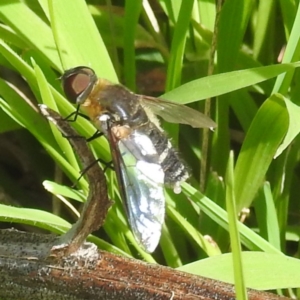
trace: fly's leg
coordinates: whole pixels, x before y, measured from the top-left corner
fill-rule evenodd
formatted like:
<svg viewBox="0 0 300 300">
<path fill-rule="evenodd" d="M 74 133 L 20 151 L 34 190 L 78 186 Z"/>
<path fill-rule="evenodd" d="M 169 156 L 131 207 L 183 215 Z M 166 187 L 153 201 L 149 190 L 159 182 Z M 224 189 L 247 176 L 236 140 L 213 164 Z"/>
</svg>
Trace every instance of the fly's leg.
<svg viewBox="0 0 300 300">
<path fill-rule="evenodd" d="M 107 162 L 103 160 L 100 158 L 98 158 L 92 163 L 80 172 L 80 176 L 79 177 L 76 181 L 72 186 L 74 188 L 80 180 L 90 168 L 94 166 L 95 164 L 99 162 L 103 164 L 105 166 L 103 170 L 104 174 L 105 173 L 107 169 L 115 170 L 113 166 L 113 161 Z"/>
<path fill-rule="evenodd" d="M 79 116 L 87 120 L 91 120 L 90 119 L 87 115 L 85 115 L 79 112 L 80 106 L 81 105 L 77 105 L 77 106 L 76 110 L 62 120 L 69 122 L 75 122 Z M 64 138 L 83 138 L 87 140 L 87 141 L 89 140 L 83 137 L 78 135 L 79 136 L 67 136 L 63 134 L 62 134 Z"/>
<path fill-rule="evenodd" d="M 87 142 L 90 142 L 97 138 L 102 136 L 103 134 L 104 133 L 98 130 L 91 136 L 91 137 L 86 139 Z"/>
<path fill-rule="evenodd" d="M 92 166 L 99 162 L 105 165 L 104 170 L 103 169 L 104 173 L 108 168 L 114 170 L 113 163 L 112 161 L 108 162 L 106 162 L 100 158 L 99 158 L 95 160 L 95 161 L 80 172 L 81 173 L 79 177 L 73 185 L 73 187 L 75 187 L 79 181 Z M 87 116 L 79 112 L 80 106 L 81 105 L 78 105 L 75 111 L 65 118 L 63 119 L 66 121 L 70 122 L 74 122 L 77 120 L 78 116 L 80 116 L 88 120 L 90 120 L 91 119 Z M 97 138 L 102 136 L 103 132 L 96 130 L 96 131 L 90 138 L 86 138 L 82 136 L 68 136 L 62 135 L 66 138 L 83 138 L 87 141 L 85 142 L 90 142 Z"/>
<path fill-rule="evenodd" d="M 105 173 L 107 169 L 111 169 L 114 170 L 113 163 L 113 161 L 107 162 L 103 160 L 100 158 L 99 158 L 95 160 L 95 161 L 80 172 L 81 173 L 79 177 L 74 184 L 73 187 L 76 186 L 77 182 L 82 178 L 89 169 L 97 163 L 99 162 L 103 164 L 105 166 L 103 170 Z M 87 142 L 90 142 L 103 135 L 103 132 L 97 130 L 91 137 L 86 139 Z M 79 136 L 77 137 L 79 138 L 83 138 L 85 137 Z M 68 138 L 67 136 L 66 138 Z"/>
<path fill-rule="evenodd" d="M 74 136 L 66 135 L 62 134 L 64 138 L 68 139 L 71 138 L 76 138 L 81 139 L 79 138 L 85 139 L 86 142 L 90 142 L 97 138 L 102 136 L 104 134 L 98 130 L 96 130 L 96 131 L 90 138 L 86 138 L 82 136 L 78 135 Z"/>
<path fill-rule="evenodd" d="M 66 117 L 65 116 L 64 120 L 70 122 L 75 122 L 77 120 L 78 116 L 80 116 L 84 118 L 85 119 L 90 121 L 90 119 L 87 115 L 80 113 L 79 108 L 80 110 L 80 105 L 77 105 L 77 106 L 76 110 Z"/>
</svg>

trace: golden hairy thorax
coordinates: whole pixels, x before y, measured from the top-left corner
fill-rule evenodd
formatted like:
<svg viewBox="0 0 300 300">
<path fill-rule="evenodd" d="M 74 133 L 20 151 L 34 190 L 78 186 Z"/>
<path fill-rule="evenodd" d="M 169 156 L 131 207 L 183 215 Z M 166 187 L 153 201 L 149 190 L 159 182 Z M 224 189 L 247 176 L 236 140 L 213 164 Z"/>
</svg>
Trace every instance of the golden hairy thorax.
<svg viewBox="0 0 300 300">
<path fill-rule="evenodd" d="M 85 101 L 85 102 L 81 104 L 81 107 L 84 113 L 88 115 L 90 119 L 94 122 L 97 122 L 97 119 L 103 114 L 107 112 L 107 111 L 101 104 L 99 100 L 100 98 L 101 100 L 101 93 L 107 86 L 113 84 L 108 81 L 104 79 L 98 79 L 98 80 L 89 96 Z"/>
<path fill-rule="evenodd" d="M 103 90 L 113 84 L 107 80 L 103 79 L 98 79 L 98 80 L 89 96 L 81 106 L 82 110 L 91 120 L 97 128 L 101 128 L 99 117 L 103 114 L 108 112 L 106 108 L 101 104 L 101 100 L 103 96 Z M 126 138 L 131 134 L 132 130 L 127 126 L 114 125 L 111 129 L 117 139 L 121 139 Z"/>
</svg>

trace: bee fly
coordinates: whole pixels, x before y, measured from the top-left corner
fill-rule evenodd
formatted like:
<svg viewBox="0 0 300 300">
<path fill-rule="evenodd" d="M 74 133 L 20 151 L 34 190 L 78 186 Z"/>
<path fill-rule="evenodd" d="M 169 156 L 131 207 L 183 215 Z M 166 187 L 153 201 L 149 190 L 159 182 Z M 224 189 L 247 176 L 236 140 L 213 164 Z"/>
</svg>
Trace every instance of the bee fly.
<svg viewBox="0 0 300 300">
<path fill-rule="evenodd" d="M 159 241 L 165 213 L 165 200 L 163 186 L 166 185 L 173 188 L 175 193 L 180 193 L 180 184 L 186 180 L 189 175 L 185 164 L 171 144 L 166 135 L 160 126 L 156 114 L 169 122 L 187 124 L 193 127 L 204 127 L 213 128 L 217 125 L 209 118 L 201 113 L 186 106 L 156 98 L 135 94 L 120 84 L 114 84 L 104 79 L 97 78 L 94 71 L 87 67 L 81 66 L 66 71 L 62 77 L 62 85 L 67 98 L 73 103 L 80 105 L 81 110 L 86 114 L 95 125 L 106 137 L 110 145 L 113 160 L 121 195 L 123 199 L 131 228 L 136 239 L 147 252 L 153 252 Z"/>
</svg>

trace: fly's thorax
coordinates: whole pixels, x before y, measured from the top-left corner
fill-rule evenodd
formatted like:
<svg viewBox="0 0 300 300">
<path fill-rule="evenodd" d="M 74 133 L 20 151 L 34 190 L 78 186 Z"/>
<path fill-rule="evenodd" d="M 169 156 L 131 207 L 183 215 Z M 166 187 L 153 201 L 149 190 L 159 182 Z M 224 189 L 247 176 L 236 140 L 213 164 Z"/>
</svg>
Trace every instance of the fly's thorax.
<svg viewBox="0 0 300 300">
<path fill-rule="evenodd" d="M 104 114 L 107 113 L 107 109 L 103 106 L 99 100 L 99 96 L 104 89 L 108 86 L 112 84 L 108 81 L 104 79 L 98 79 L 93 88 L 90 94 L 86 99 L 81 105 L 81 109 L 83 113 L 87 115 L 91 120 L 92 122 L 96 123 L 99 121 L 99 117 Z"/>
<path fill-rule="evenodd" d="M 99 79 L 95 85 L 93 90 L 86 101 L 82 105 L 84 110 L 88 110 L 88 113 L 91 119 L 95 120 L 101 114 L 108 113 L 114 120 L 116 122 L 121 125 L 126 125 L 134 127 L 138 126 L 148 121 L 148 117 L 140 103 L 137 96 L 130 91 L 122 85 L 113 84 L 108 81 L 103 79 Z"/>
</svg>

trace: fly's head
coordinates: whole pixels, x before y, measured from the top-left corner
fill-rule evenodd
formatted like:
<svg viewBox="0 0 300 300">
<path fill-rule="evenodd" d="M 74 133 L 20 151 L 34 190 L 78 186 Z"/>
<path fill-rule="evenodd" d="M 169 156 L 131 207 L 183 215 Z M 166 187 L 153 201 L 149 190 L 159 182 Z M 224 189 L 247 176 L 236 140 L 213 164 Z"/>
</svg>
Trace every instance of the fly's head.
<svg viewBox="0 0 300 300">
<path fill-rule="evenodd" d="M 93 89 L 98 79 L 94 71 L 90 68 L 84 66 L 80 66 L 68 70 L 61 76 L 63 90 L 67 98 L 71 103 L 79 105 L 83 104 L 89 96 Z"/>
</svg>

